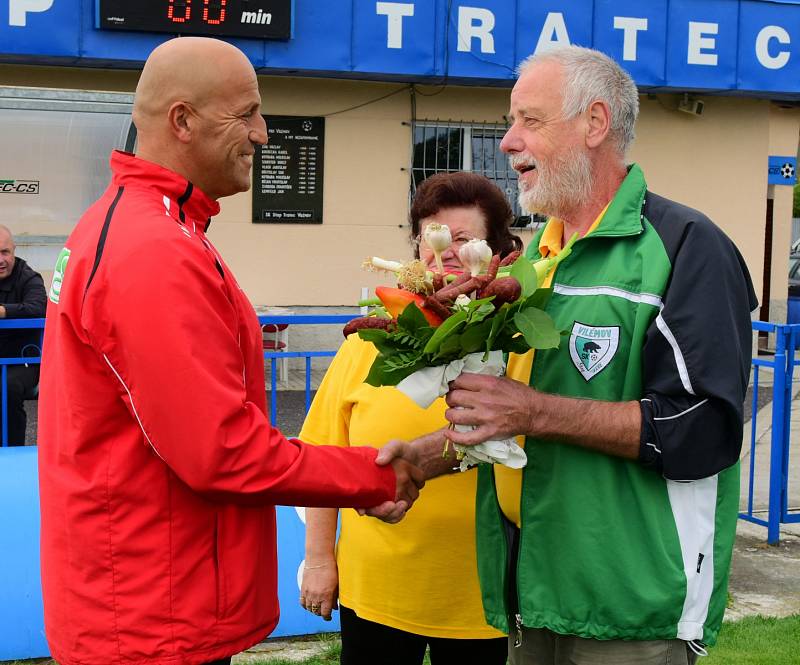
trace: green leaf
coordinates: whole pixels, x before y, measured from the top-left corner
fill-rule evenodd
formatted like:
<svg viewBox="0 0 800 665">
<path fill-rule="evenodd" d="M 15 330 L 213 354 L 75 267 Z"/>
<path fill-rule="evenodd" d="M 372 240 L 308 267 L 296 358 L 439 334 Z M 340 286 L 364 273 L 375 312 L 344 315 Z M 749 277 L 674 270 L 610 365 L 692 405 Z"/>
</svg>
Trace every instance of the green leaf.
<svg viewBox="0 0 800 665">
<path fill-rule="evenodd" d="M 409 365 L 399 369 L 393 370 L 390 375 L 388 381 L 388 382 L 383 385 L 390 385 L 394 386 L 415 372 L 426 367 L 427 363 L 422 358 L 414 364 Z"/>
<path fill-rule="evenodd" d="M 550 298 L 553 292 L 552 286 L 548 288 L 538 288 L 533 294 L 526 298 L 520 308 L 520 309 L 524 309 L 528 307 L 534 307 L 540 309 L 544 309 Z"/>
<path fill-rule="evenodd" d="M 530 307 L 517 312 L 514 316 L 514 321 L 520 331 L 531 348 L 537 349 L 554 348 L 558 346 L 560 341 L 560 334 L 550 316 L 542 310 Z"/>
<path fill-rule="evenodd" d="M 474 324 L 482 321 L 494 313 L 495 308 L 491 301 L 494 299 L 494 295 L 492 297 L 474 301 L 472 302 L 476 303 L 475 307 L 471 310 L 470 315 L 468 320 L 468 324 Z"/>
<path fill-rule="evenodd" d="M 395 385 L 386 370 L 385 359 L 379 355 L 373 362 L 364 383 L 376 387 L 387 385 Z"/>
<path fill-rule="evenodd" d="M 410 302 L 401 313 L 398 318 L 398 326 L 412 333 L 416 332 L 418 329 L 429 326 L 429 324 L 415 302 Z"/>
<path fill-rule="evenodd" d="M 360 338 L 368 342 L 378 343 L 386 340 L 389 334 L 386 330 L 375 328 L 368 328 L 364 329 L 360 329 L 357 331 Z"/>
<path fill-rule="evenodd" d="M 502 329 L 508 316 L 509 308 L 504 306 L 497 313 L 491 320 L 492 324 L 486 340 L 485 350 L 487 351 L 492 350 L 495 341 Z"/>
<path fill-rule="evenodd" d="M 509 340 L 508 344 L 504 345 L 504 350 L 509 353 L 522 354 L 527 353 L 531 348 L 531 347 L 523 335 L 518 335 L 513 337 Z"/>
<path fill-rule="evenodd" d="M 534 293 L 538 287 L 538 279 L 536 271 L 529 260 L 521 255 L 512 265 L 511 272 L 511 276 L 517 279 L 522 289 L 521 298 L 526 299 Z"/>
<path fill-rule="evenodd" d="M 440 345 L 448 335 L 457 331 L 465 322 L 468 316 L 468 312 L 463 310 L 454 314 L 448 318 L 436 329 L 424 348 L 424 353 L 429 354 L 436 354 Z"/>
<path fill-rule="evenodd" d="M 461 335 L 456 333 L 452 333 L 445 338 L 440 345 L 435 358 L 450 356 L 449 355 L 459 356 L 462 348 Z"/>
<path fill-rule="evenodd" d="M 465 354 L 474 353 L 484 348 L 493 326 L 493 320 L 484 320 L 479 323 L 467 326 L 461 335 L 461 346 Z"/>
<path fill-rule="evenodd" d="M 408 349 L 408 345 L 404 343 L 401 335 L 399 338 L 396 331 L 390 332 L 380 329 L 365 329 L 358 331 L 361 338 L 373 344 L 382 355 L 390 355 Z"/>
</svg>

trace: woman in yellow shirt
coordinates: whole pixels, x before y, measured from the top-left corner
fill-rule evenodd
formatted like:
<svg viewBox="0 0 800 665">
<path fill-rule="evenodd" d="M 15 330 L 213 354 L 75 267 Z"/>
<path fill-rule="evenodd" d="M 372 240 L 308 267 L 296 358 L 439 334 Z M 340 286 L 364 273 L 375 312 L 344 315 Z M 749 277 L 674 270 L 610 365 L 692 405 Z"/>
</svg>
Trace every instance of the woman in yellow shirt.
<svg viewBox="0 0 800 665">
<path fill-rule="evenodd" d="M 474 534 L 476 473 L 472 471 L 430 479 L 410 512 L 399 524 L 389 525 L 348 510 L 343 511 L 340 535 L 336 544 L 337 509 L 306 509 L 306 558 L 300 597 L 307 609 L 330 619 L 332 609 L 340 608 L 343 665 L 415 665 L 421 663 L 429 645 L 432 665 L 505 665 L 507 653 L 507 639 L 485 623 L 478 584 Z M 377 350 L 352 334 L 336 354 L 308 414 L 299 438 L 312 444 L 359 445 L 382 445 L 393 439 L 410 440 L 445 426 L 443 398 L 424 410 L 393 387 L 376 388 L 363 383 Z M 470 173 L 435 174 L 419 185 L 410 213 L 411 231 L 420 258 L 432 269 L 435 265 L 433 252 L 420 240 L 425 227 L 435 222 L 449 226 L 454 243 L 442 256 L 446 272 L 461 272 L 458 249 L 471 238 L 486 239 L 494 252 L 505 256 L 523 245 L 508 229 L 513 215 L 504 194 L 486 177 Z"/>
</svg>

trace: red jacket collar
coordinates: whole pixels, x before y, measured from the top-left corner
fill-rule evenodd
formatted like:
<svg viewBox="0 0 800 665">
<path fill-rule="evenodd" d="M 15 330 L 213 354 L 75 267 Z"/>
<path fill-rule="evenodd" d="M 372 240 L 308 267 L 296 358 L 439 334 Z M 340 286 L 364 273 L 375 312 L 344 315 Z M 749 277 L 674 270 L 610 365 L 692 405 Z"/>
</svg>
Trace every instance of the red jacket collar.
<svg viewBox="0 0 800 665">
<path fill-rule="evenodd" d="M 178 203 L 180 210 L 187 216 L 194 220 L 208 220 L 219 213 L 220 209 L 218 202 L 212 199 L 182 176 L 168 169 L 151 162 L 138 158 L 132 154 L 118 150 L 113 150 L 110 160 L 110 164 L 113 175 L 113 183 L 118 186 L 136 185 L 155 189 L 161 194 Z"/>
</svg>

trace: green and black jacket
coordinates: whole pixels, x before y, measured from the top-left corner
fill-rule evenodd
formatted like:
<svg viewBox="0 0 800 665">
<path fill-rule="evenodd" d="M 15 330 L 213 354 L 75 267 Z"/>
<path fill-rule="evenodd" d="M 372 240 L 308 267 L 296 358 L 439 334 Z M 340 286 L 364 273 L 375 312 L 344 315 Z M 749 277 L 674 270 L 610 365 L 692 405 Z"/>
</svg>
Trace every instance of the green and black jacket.
<svg viewBox="0 0 800 665">
<path fill-rule="evenodd" d="M 752 338 L 750 313 L 757 304 L 746 265 L 733 243 L 701 213 L 648 192 L 641 169 L 633 164 L 596 230 L 577 242 L 554 276 L 552 297 L 546 308 L 560 328 L 570 331 L 558 349 L 536 352 L 529 384 L 538 390 L 573 397 L 616 402 L 640 400 L 642 429 L 639 461 L 628 461 L 575 446 L 527 438 L 525 449 L 529 460 L 523 474 L 519 558 L 515 561 L 519 618 L 526 627 L 545 627 L 559 633 L 601 639 L 682 639 L 714 644 L 723 616 L 739 494 L 739 458 L 743 428 L 743 402 L 748 382 Z M 478 492 L 478 552 L 482 590 L 488 623 L 508 633 L 509 599 L 506 534 L 490 465 L 481 465 Z M 538 234 L 529 246 L 529 258 L 538 259 Z"/>
</svg>

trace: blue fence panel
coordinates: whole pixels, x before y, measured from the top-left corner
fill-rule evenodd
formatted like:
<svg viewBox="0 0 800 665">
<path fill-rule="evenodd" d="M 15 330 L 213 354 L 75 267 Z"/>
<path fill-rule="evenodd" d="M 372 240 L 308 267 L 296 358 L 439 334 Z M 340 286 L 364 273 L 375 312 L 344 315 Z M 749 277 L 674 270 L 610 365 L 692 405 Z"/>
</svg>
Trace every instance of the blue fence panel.
<svg viewBox="0 0 800 665">
<path fill-rule="evenodd" d="M 273 424 L 277 424 L 277 402 L 278 398 L 277 383 L 277 361 L 281 359 L 298 358 L 305 358 L 305 410 L 310 409 L 311 395 L 311 358 L 330 357 L 335 355 L 336 351 L 302 351 L 298 352 L 280 351 L 264 351 L 264 358 L 270 362 L 270 420 Z M 259 315 L 258 319 L 262 327 L 266 325 L 329 325 L 333 324 L 344 325 L 358 315 Z"/>
<path fill-rule="evenodd" d="M 40 356 L 9 358 L 0 358 L 0 389 L 2 393 L 0 397 L 0 415 L 2 419 L 2 427 L 0 431 L 0 445 L 8 448 L 8 403 L 7 394 L 8 366 L 38 364 L 42 361 Z M 0 330 L 7 329 L 39 329 L 43 331 L 45 318 L 34 318 L 32 319 L 0 319 Z M 40 338 L 39 351 L 41 355 L 42 343 Z M 14 442 L 15 445 L 23 445 L 25 442 Z"/>
<path fill-rule="evenodd" d="M 775 352 L 772 359 L 757 357 L 753 359 L 753 400 L 752 404 L 748 495 L 746 511 L 738 513 L 740 518 L 767 527 L 767 543 L 776 544 L 780 537 L 780 523 L 800 523 L 800 514 L 789 510 L 788 498 L 789 476 L 789 456 L 791 440 L 791 406 L 794 369 L 800 362 L 796 357 L 797 346 L 800 341 L 800 325 L 790 325 L 761 322 L 752 322 L 753 331 L 775 334 Z M 773 390 L 770 450 L 769 487 L 767 519 L 756 517 L 754 507 L 754 494 L 758 391 L 760 390 L 759 372 L 762 367 L 773 369 Z"/>
</svg>

